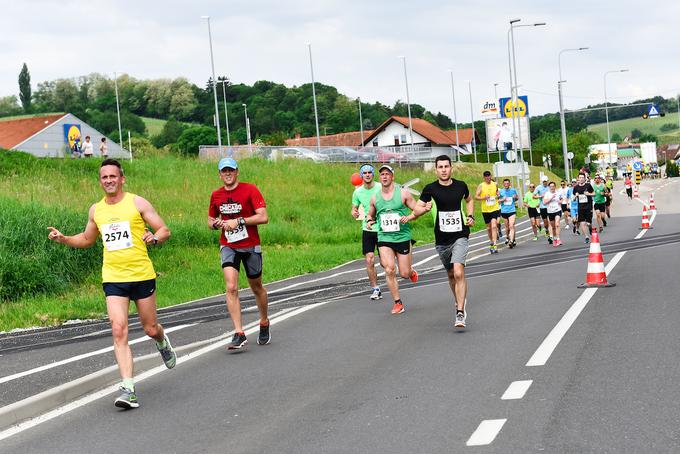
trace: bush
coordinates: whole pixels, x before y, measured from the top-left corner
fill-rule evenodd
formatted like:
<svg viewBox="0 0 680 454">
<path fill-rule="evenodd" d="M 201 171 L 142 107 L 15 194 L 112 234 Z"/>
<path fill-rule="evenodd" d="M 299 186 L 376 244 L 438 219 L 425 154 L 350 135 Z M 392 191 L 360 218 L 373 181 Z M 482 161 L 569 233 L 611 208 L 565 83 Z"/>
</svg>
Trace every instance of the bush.
<svg viewBox="0 0 680 454">
<path fill-rule="evenodd" d="M 669 161 L 667 164 L 666 169 L 666 173 L 667 177 L 678 177 L 680 172 L 679 169 L 677 162 Z"/>
<path fill-rule="evenodd" d="M 196 127 L 191 127 L 183 131 L 178 140 L 177 141 L 177 146 L 180 152 L 189 156 L 197 156 L 199 152 L 199 145 L 217 145 L 217 136 L 215 128 L 204 126 L 198 126 Z"/>
<path fill-rule="evenodd" d="M 665 123 L 660 127 L 660 131 L 662 132 L 666 132 L 674 130 L 679 128 L 678 124 L 672 123 Z"/>
<path fill-rule="evenodd" d="M 62 209 L 56 210 L 42 206 L 36 203 L 25 204 L 11 199 L 0 198 L 0 236 L 3 240 L 0 244 L 0 302 L 5 301 L 17 300 L 24 296 L 42 293 L 57 294 L 82 281 L 91 274 L 92 270 L 100 267 L 100 248 L 95 247 L 88 249 L 72 249 L 60 244 L 56 244 L 47 239 L 47 226 L 54 226 L 63 232 L 70 234 L 82 231 L 86 221 L 83 213 L 76 214 Z"/>
</svg>

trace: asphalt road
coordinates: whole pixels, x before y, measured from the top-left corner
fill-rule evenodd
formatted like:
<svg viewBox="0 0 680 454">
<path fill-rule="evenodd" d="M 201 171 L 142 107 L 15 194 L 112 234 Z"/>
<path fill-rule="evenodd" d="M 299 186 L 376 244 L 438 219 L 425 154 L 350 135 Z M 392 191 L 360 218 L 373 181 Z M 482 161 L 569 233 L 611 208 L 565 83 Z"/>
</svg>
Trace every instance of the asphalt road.
<svg viewBox="0 0 680 454">
<path fill-rule="evenodd" d="M 113 408 L 114 387 L 105 387 L 92 397 L 74 398 L 67 407 L 0 432 L 0 452 L 179 452 L 389 453 L 426 452 L 680 452 L 677 328 L 680 318 L 677 306 L 677 255 L 680 250 L 680 183 L 663 180 L 642 183 L 641 198 L 654 191 L 657 209 L 651 230 L 639 230 L 642 204 L 618 195 L 613 206 L 613 219 L 600 238 L 613 287 L 585 291 L 576 287 L 585 280 L 588 249 L 581 237 L 563 232 L 564 247 L 556 248 L 532 240 L 493 256 L 484 255 L 484 239 L 472 242 L 479 250 L 469 264 L 468 328 L 459 331 L 452 327 L 453 305 L 445 275 L 429 247 L 423 248 L 414 259 L 422 273 L 419 283 L 401 282 L 405 314 L 390 316 L 391 298 L 369 303 L 361 269 L 354 263 L 328 272 L 272 285 L 273 314 L 273 344 L 258 347 L 253 340 L 247 352 L 229 355 L 222 345 L 230 323 L 218 308 L 219 298 L 189 305 L 175 316 L 174 346 L 210 339 L 210 343 L 192 348 L 173 371 L 149 368 L 137 385 L 141 408 L 126 412 Z M 19 339 L 0 339 L 0 405 L 6 405 L 113 364 L 111 352 L 70 360 L 111 344 L 105 329 L 79 327 L 88 337 L 73 340 L 73 333 L 31 333 Z M 150 341 L 133 346 L 136 356 L 154 352 Z M 10 380 L 5 378 L 41 365 L 50 368 Z M 182 318 L 196 324 L 183 327 Z M 31 340 L 42 345 L 31 349 Z M 65 364 L 50 367 L 57 359 Z M 245 321 L 256 320 L 250 312 Z"/>
</svg>

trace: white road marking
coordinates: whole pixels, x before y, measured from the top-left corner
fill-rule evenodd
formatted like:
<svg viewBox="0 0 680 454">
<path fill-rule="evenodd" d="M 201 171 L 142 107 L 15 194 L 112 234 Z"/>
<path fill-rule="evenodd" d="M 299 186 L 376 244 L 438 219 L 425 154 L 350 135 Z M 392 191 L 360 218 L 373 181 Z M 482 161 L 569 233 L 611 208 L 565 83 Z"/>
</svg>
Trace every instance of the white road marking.
<svg viewBox="0 0 680 454">
<path fill-rule="evenodd" d="M 519 381 L 515 381 L 511 383 L 504 393 L 501 398 L 503 400 L 507 400 L 522 399 L 526 393 L 533 382 L 533 380 L 521 380 Z"/>
<path fill-rule="evenodd" d="M 581 295 L 572 305 L 557 324 L 551 331 L 525 365 L 529 367 L 538 366 L 543 366 L 547 361 L 564 336 L 598 289 L 599 288 L 588 288 L 583 291 Z M 616 254 L 604 269 L 608 275 L 627 251 L 624 251 Z"/>
<path fill-rule="evenodd" d="M 503 419 L 485 420 L 481 422 L 477 428 L 470 437 L 466 443 L 467 446 L 481 446 L 490 444 L 498 434 L 507 420 L 507 419 Z"/>
<path fill-rule="evenodd" d="M 77 361 L 90 357 L 113 351 L 113 346 L 78 355 L 28 370 L 18 373 L 0 378 L 0 384 L 15 380 L 19 378 L 37 373 Z M 167 328 L 163 331 L 167 333 L 180 330 L 188 327 L 195 326 L 195 324 L 185 324 Z M 151 340 L 147 335 L 129 341 L 129 345 L 133 345 L 141 342 Z"/>
<path fill-rule="evenodd" d="M 0 432 L 0 441 L 43 423 L 72 411 L 117 391 L 120 385 L 116 384 L 86 396 L 34 418 Z M 212 351 L 223 347 L 230 342 L 229 335 L 234 333 L 230 333 L 219 337 L 225 337 L 224 339 L 206 346 L 188 354 L 177 358 L 177 365 L 182 364 Z M 271 316 L 269 324 L 273 325 L 310 310 L 325 305 L 328 301 L 302 307 L 294 310 L 287 309 Z M 135 377 L 135 382 L 138 383 L 146 379 L 168 370 L 164 365 L 160 365 L 141 374 Z M 259 329 L 259 322 L 255 322 L 249 326 L 251 327 L 243 330 L 247 334 L 255 334 Z"/>
</svg>

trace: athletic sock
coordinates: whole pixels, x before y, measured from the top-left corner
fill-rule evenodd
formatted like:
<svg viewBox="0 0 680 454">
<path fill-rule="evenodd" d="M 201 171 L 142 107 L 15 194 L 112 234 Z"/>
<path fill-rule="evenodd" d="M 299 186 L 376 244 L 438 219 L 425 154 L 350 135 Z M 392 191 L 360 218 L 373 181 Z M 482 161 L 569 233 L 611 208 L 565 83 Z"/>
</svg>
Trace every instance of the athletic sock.
<svg viewBox="0 0 680 454">
<path fill-rule="evenodd" d="M 394 304 L 401 303 L 401 299 L 398 299 L 394 301 Z"/>
<path fill-rule="evenodd" d="M 269 326 L 270 322 L 268 318 L 264 323 L 262 322 L 260 322 L 260 326 L 267 327 L 265 326 Z"/>
<path fill-rule="evenodd" d="M 245 336 L 245 333 L 242 331 L 240 332 L 235 333 L 240 336 Z"/>
<path fill-rule="evenodd" d="M 122 387 L 123 387 L 133 392 L 134 392 L 134 380 L 131 378 L 124 378 L 122 381 Z"/>
<path fill-rule="evenodd" d="M 457 314 L 460 313 L 464 313 L 464 310 L 458 309 L 456 310 Z"/>
</svg>

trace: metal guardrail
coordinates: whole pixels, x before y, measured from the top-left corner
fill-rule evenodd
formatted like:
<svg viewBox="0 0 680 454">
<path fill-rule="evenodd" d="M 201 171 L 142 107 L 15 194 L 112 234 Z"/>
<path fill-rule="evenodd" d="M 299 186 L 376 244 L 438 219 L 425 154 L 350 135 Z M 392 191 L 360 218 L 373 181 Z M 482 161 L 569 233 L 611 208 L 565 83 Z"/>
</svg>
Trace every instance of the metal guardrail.
<svg viewBox="0 0 680 454">
<path fill-rule="evenodd" d="M 289 158 L 304 159 L 319 163 L 330 162 L 341 162 L 354 163 L 365 162 L 396 163 L 419 162 L 432 162 L 438 155 L 447 155 L 454 161 L 458 161 L 460 154 L 469 154 L 464 148 L 450 147 L 420 147 L 416 146 L 374 147 L 329 147 L 271 146 L 245 145 L 231 146 L 201 145 L 199 149 L 199 159 L 218 160 L 224 157 L 232 157 L 237 160 L 252 157 L 275 160 Z"/>
</svg>

